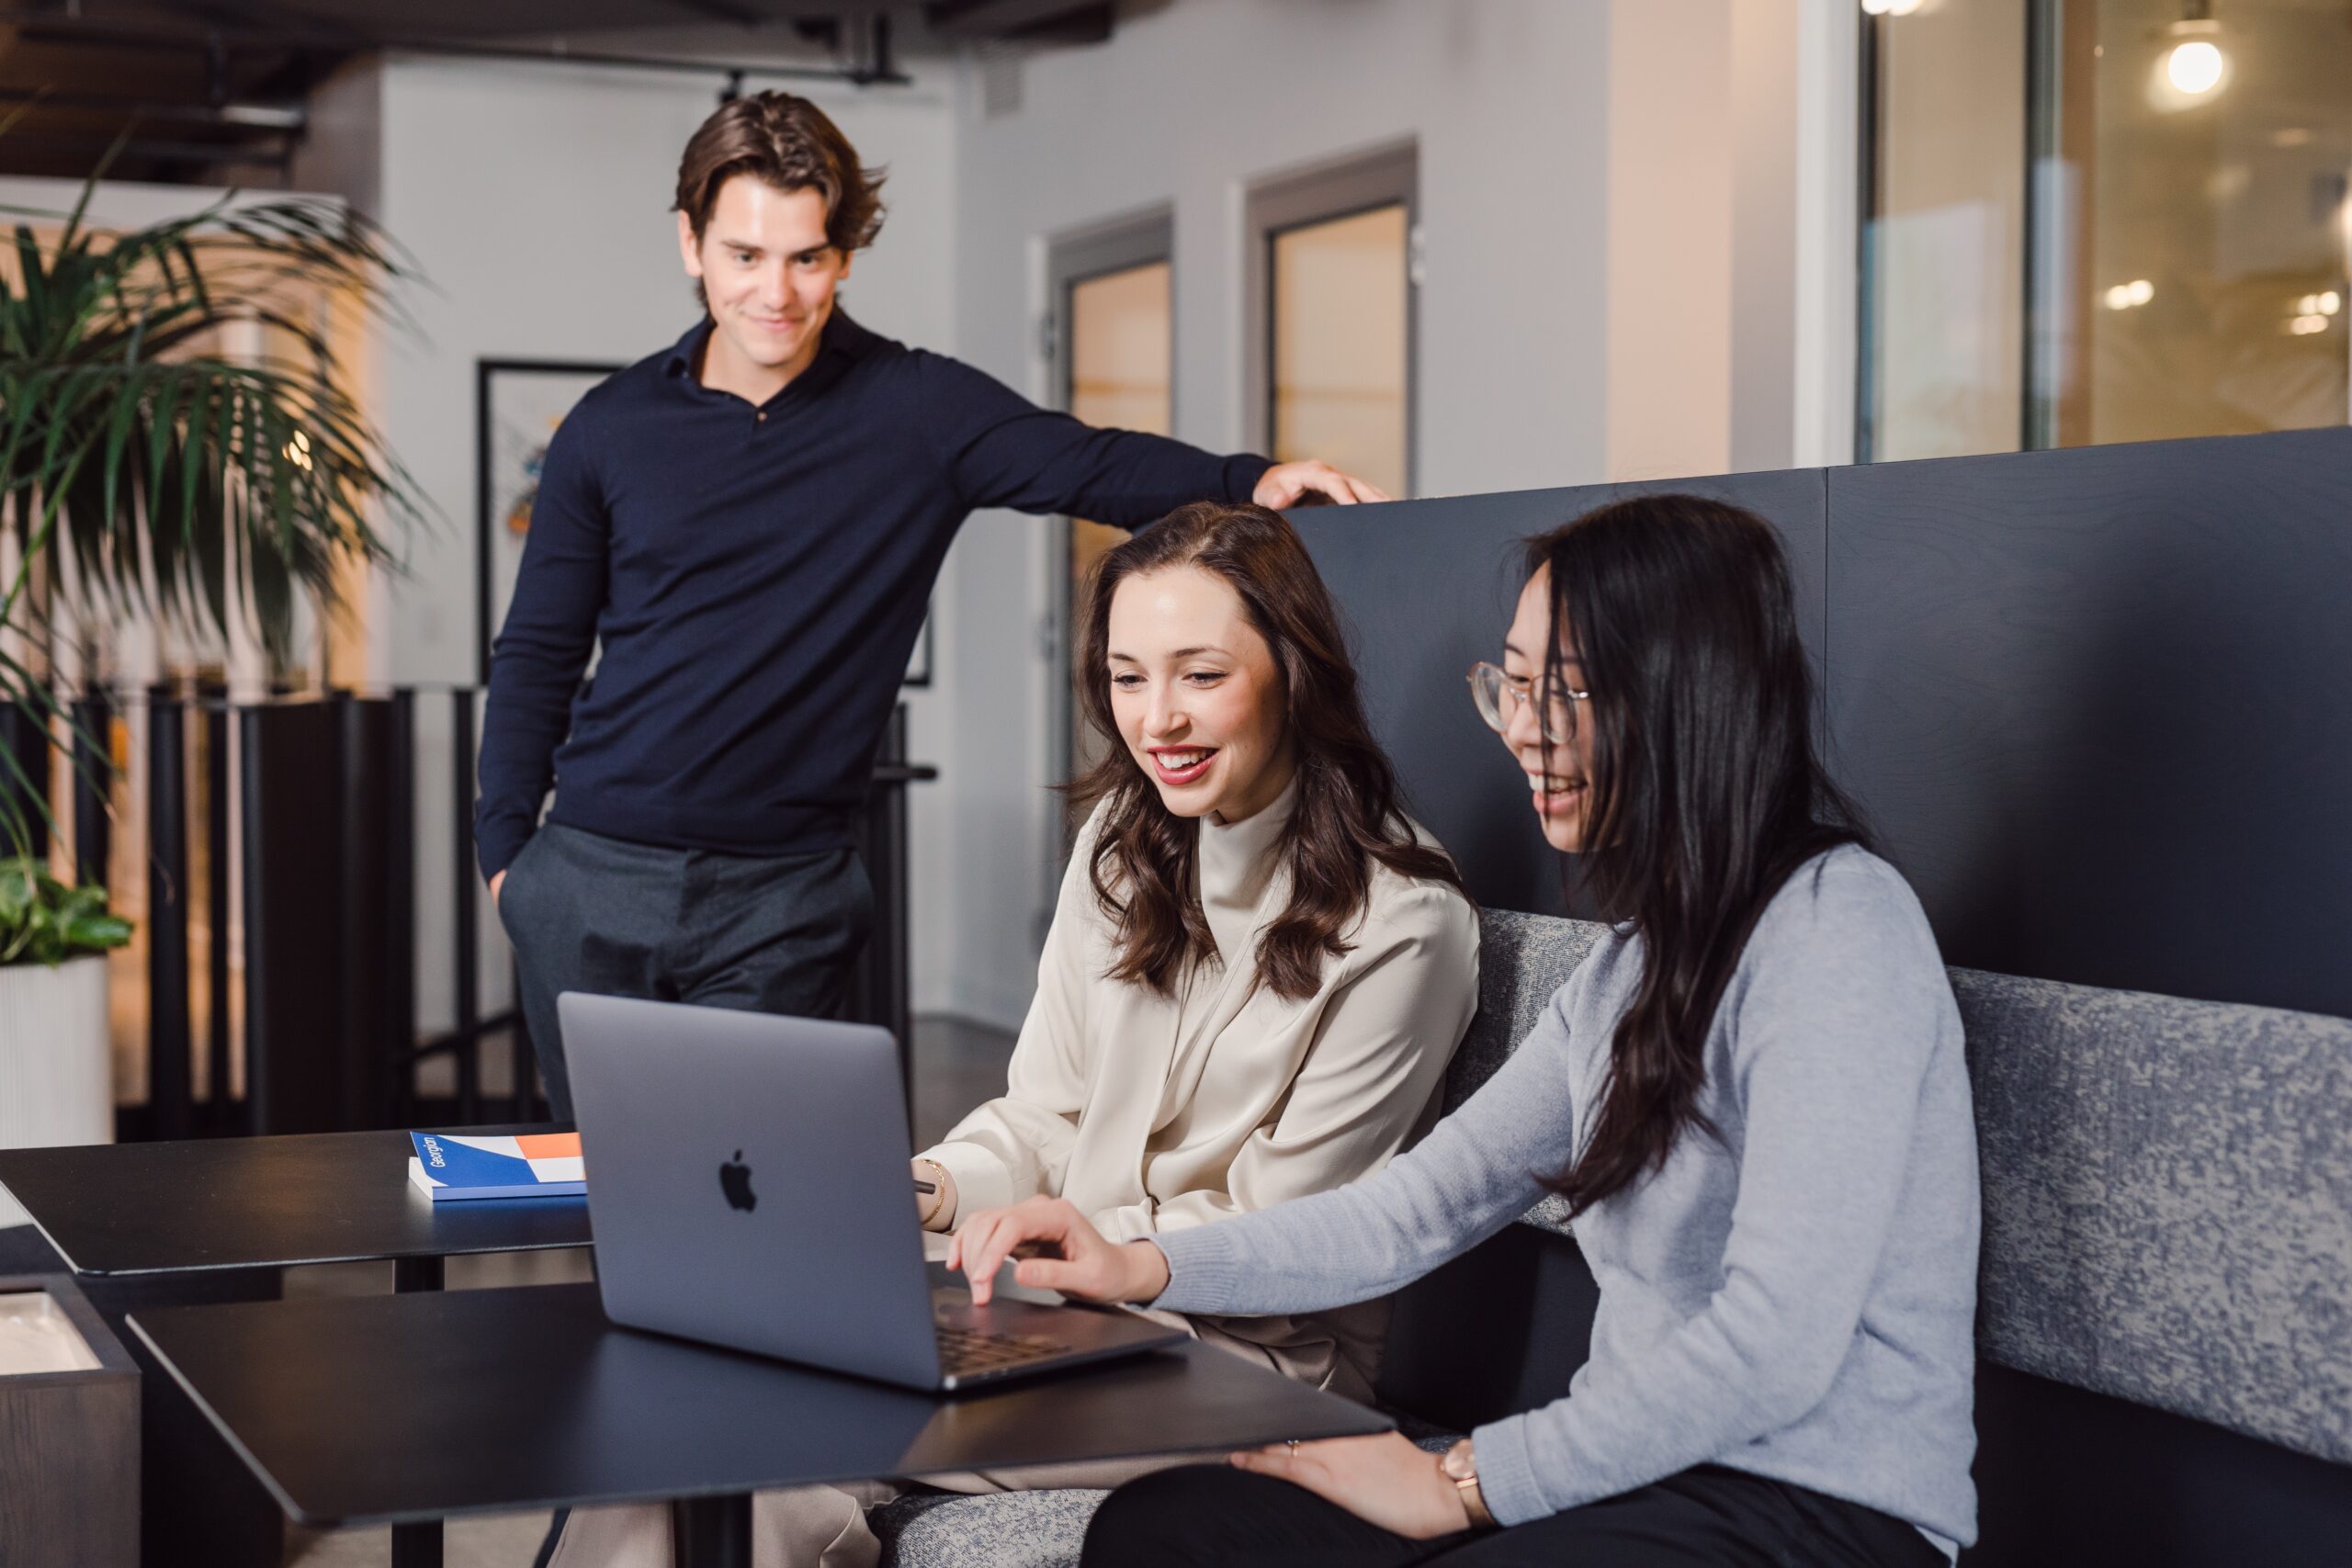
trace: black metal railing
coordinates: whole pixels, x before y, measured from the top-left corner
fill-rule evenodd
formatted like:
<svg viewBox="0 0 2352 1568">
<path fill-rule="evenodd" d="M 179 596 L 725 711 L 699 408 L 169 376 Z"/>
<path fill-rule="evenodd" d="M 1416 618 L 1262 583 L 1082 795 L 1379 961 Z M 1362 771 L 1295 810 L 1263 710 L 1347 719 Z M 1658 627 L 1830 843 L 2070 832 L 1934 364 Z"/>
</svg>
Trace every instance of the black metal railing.
<svg viewBox="0 0 2352 1568">
<path fill-rule="evenodd" d="M 480 688 L 424 684 L 234 701 L 218 684 L 60 694 L 77 719 L 69 767 L 51 770 L 40 727 L 25 711 L 0 705 L 0 739 L 33 778 L 62 779 L 51 804 L 71 818 L 74 868 L 85 883 L 142 877 L 148 1095 L 118 1111 L 119 1136 L 134 1138 L 536 1120 L 544 1114 L 526 1025 L 514 1004 L 484 1011 L 480 891 L 471 836 Z M 876 762 L 861 844 L 876 893 L 876 930 L 850 986 L 846 1016 L 891 1027 L 904 1050 L 909 1035 L 907 786 L 937 774 L 906 760 L 904 709 L 893 717 Z M 447 946 L 421 953 L 420 808 L 437 787 L 447 810 Z M 203 874 L 202 1094 L 193 1074 L 196 973 L 191 964 L 192 868 Z M 447 966 L 449 1026 L 421 1034 L 416 985 L 424 964 Z M 421 776 L 420 705 L 445 705 L 448 764 L 437 782 Z M 143 724 L 143 789 L 134 790 L 107 766 Z M 143 868 L 111 867 L 118 829 L 145 847 Z M 485 1047 L 505 1045 L 505 1091 L 493 1093 L 485 1074 Z M 242 893 L 242 966 L 232 951 L 232 879 Z M 243 1044 L 243 1093 L 232 1091 L 232 1047 Z M 36 852 L 47 852 L 46 823 L 29 812 Z"/>
</svg>

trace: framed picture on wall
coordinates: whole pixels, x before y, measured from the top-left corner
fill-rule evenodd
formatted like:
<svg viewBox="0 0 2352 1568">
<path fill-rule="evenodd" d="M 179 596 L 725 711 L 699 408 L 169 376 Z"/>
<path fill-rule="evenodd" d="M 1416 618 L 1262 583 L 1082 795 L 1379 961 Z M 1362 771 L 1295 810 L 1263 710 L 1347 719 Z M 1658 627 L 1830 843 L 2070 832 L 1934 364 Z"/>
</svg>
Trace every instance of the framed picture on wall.
<svg viewBox="0 0 2352 1568">
<path fill-rule="evenodd" d="M 492 641 L 506 615 L 527 537 L 547 447 L 559 424 L 586 391 L 623 367 L 591 362 L 484 359 L 477 362 L 478 507 L 478 679 L 488 683 Z"/>
</svg>

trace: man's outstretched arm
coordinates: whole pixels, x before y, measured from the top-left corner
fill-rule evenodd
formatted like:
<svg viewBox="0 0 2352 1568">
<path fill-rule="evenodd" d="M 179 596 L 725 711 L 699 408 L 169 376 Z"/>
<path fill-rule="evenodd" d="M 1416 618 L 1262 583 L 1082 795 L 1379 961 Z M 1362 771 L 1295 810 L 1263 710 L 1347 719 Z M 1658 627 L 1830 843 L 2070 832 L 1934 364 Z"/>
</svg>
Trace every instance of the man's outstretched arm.
<svg viewBox="0 0 2352 1568">
<path fill-rule="evenodd" d="M 1275 463 L 1256 455 L 1218 456 L 1170 438 L 1090 426 L 1065 413 L 1039 408 L 989 376 L 952 359 L 927 354 L 918 356 L 923 412 L 941 461 L 968 504 L 1044 513 L 1063 513 L 1130 528 L 1154 521 L 1179 505 L 1204 500 L 1250 502 L 1279 510 L 1317 493 L 1340 504 L 1387 500 L 1377 489 L 1322 462 Z"/>
</svg>

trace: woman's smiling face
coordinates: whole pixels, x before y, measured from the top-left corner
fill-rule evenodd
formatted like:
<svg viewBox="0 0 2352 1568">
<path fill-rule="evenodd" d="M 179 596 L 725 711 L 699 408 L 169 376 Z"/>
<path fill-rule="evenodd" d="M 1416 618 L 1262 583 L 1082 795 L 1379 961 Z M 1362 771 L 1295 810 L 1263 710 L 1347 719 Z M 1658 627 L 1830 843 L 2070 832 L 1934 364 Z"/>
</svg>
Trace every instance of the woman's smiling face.
<svg viewBox="0 0 2352 1568">
<path fill-rule="evenodd" d="M 1287 736 L 1283 683 L 1271 649 L 1251 622 L 1237 592 L 1221 577 L 1196 566 L 1180 566 L 1119 581 L 1107 616 L 1109 698 L 1119 733 L 1172 815 L 1236 822 L 1256 814 L 1280 795 L 1295 770 Z"/>
<path fill-rule="evenodd" d="M 1594 731 L 1584 705 L 1556 694 L 1543 702 L 1546 652 L 1556 637 L 1562 640 L 1562 675 L 1569 688 L 1584 690 L 1584 671 L 1566 629 L 1554 626 L 1549 571 L 1539 570 L 1523 587 L 1505 643 L 1502 668 L 1514 685 L 1524 680 L 1532 697 L 1515 701 L 1506 693 L 1507 721 L 1500 736 L 1528 778 L 1532 803 L 1547 842 L 1563 852 L 1575 852 L 1583 846 Z M 1541 710 L 1549 711 L 1552 731 L 1570 739 L 1546 744 Z"/>
</svg>

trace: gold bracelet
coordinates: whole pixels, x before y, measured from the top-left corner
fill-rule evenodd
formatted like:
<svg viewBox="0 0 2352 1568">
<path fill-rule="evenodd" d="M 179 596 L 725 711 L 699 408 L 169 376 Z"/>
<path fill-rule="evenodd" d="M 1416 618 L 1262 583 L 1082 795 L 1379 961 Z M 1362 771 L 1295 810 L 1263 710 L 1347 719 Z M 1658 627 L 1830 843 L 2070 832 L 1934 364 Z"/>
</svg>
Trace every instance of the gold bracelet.
<svg viewBox="0 0 2352 1568">
<path fill-rule="evenodd" d="M 927 1196 L 919 1215 L 919 1223 L 926 1227 L 944 1211 L 947 1196 L 947 1177 L 944 1167 L 934 1160 L 924 1158 L 913 1162 L 923 1171 L 933 1186 L 933 1191 Z"/>
<path fill-rule="evenodd" d="M 1457 1484 L 1473 1529 L 1498 1529 L 1498 1522 L 1484 1501 L 1481 1486 L 1476 1476 Z"/>
<path fill-rule="evenodd" d="M 1498 1522 L 1484 1501 L 1476 1472 L 1475 1451 L 1470 1438 L 1464 1438 L 1436 1458 L 1440 1474 L 1457 1491 L 1471 1527 L 1475 1529 L 1497 1529 Z"/>
</svg>

